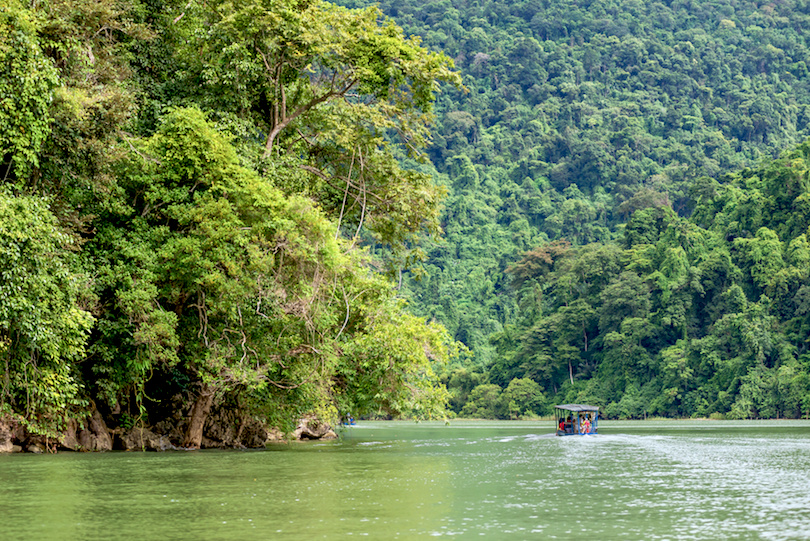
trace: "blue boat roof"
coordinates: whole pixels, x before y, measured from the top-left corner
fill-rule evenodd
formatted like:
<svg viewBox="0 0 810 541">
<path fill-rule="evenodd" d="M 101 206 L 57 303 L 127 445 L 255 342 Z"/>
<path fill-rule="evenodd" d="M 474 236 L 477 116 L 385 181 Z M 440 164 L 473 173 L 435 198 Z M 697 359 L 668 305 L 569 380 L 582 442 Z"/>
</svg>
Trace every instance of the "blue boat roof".
<svg viewBox="0 0 810 541">
<path fill-rule="evenodd" d="M 596 406 L 587 405 L 583 404 L 565 404 L 561 405 L 556 405 L 555 408 L 570 411 L 576 412 L 589 411 L 593 411 L 598 412 L 599 408 Z"/>
</svg>

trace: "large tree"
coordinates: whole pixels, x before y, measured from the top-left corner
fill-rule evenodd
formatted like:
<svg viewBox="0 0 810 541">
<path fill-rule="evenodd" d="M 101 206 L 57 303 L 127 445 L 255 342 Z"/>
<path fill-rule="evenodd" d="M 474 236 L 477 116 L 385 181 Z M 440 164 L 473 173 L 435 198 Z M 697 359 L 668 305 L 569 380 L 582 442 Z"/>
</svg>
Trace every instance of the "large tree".
<svg viewBox="0 0 810 541">
<path fill-rule="evenodd" d="M 86 250 L 97 264 L 101 335 L 93 347 L 92 366 L 100 393 L 107 390 L 112 401 L 126 391 L 144 398 L 146 382 L 157 374 L 165 382 L 182 380 L 194 398 L 184 445 L 200 447 L 203 425 L 213 403 L 231 396 L 252 402 L 254 410 L 281 423 L 312 410 L 333 421 L 346 406 L 358 412 L 380 409 L 393 413 L 421 410 L 428 415 L 440 413 L 443 399 L 431 367 L 431 360 L 445 360 L 448 348 L 441 329 L 407 317 L 394 301 L 390 284 L 369 270 L 365 253 L 334 237 L 334 225 L 305 197 L 285 195 L 253 171 L 241 166 L 231 144 L 213 129 L 199 109 L 178 109 L 168 115 L 159 131 L 118 165 L 117 190 L 104 203 L 93 226 L 99 231 Z M 167 383 L 162 392 L 177 390 Z"/>
<path fill-rule="evenodd" d="M 428 175 L 401 166 L 394 152 L 417 158 L 427 142 L 437 84 L 443 80 L 461 85 L 448 57 L 421 48 L 419 38 L 404 36 L 402 30 L 373 7 L 353 11 L 321 0 L 254 0 L 244 3 L 223 1 L 192 3 L 177 22 L 188 33 L 187 78 L 201 89 L 200 102 L 230 112 L 253 123 L 264 143 L 260 153 L 267 169 L 280 159 L 307 172 L 303 186 L 295 185 L 294 190 L 305 189 L 350 237 L 359 235 L 364 225 L 376 241 L 393 249 L 393 264 L 407 267 L 421 252 L 412 250 L 424 233 L 439 233 L 439 205 L 444 193 Z"/>
<path fill-rule="evenodd" d="M 412 251 L 422 235 L 439 233 L 438 216 L 443 191 L 430 176 L 399 164 L 409 154 L 416 158 L 427 140 L 434 94 L 440 81 L 459 82 L 448 57 L 427 51 L 374 9 L 348 10 L 325 2 L 149 3 L 56 0 L 28 7 L 17 2 L 0 9 L 0 148 L 0 247 L 3 296 L 0 300 L 0 358 L 4 360 L 0 414 L 13 413 L 38 432 L 53 434 L 60 422 L 96 404 L 106 413 L 123 411 L 148 423 L 163 418 L 170 408 L 189 407 L 190 417 L 182 444 L 200 447 L 205 418 L 213 405 L 227 403 L 284 427 L 307 411 L 335 421 L 339 412 L 440 415 L 447 397 L 432 368 L 452 354 L 452 344 L 442 327 L 411 315 L 363 243 L 387 244 L 390 263 L 403 267 L 419 254 Z M 182 395 L 186 405 L 169 402 Z"/>
</svg>

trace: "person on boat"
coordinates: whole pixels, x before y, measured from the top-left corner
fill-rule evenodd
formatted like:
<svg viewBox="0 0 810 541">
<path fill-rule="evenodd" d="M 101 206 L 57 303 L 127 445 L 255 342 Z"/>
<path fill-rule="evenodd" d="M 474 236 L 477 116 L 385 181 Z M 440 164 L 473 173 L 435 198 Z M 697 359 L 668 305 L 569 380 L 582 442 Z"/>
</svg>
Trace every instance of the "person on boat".
<svg viewBox="0 0 810 541">
<path fill-rule="evenodd" d="M 558 428 L 559 430 L 564 432 L 566 428 L 565 427 L 565 420 L 562 418 L 560 418 Z"/>
<path fill-rule="evenodd" d="M 573 433 L 574 426 L 573 425 L 573 420 L 571 415 L 569 415 L 565 423 L 565 432 L 568 433 Z"/>
<path fill-rule="evenodd" d="M 589 415 L 586 414 L 581 424 L 581 434 L 589 434 L 591 430 L 591 424 Z"/>
</svg>

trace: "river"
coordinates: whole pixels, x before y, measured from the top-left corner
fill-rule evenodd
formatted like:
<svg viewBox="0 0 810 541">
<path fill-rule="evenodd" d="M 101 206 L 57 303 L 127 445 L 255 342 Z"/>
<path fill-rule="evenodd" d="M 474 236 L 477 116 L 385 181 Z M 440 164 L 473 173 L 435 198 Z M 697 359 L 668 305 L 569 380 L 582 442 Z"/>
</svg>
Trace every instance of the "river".
<svg viewBox="0 0 810 541">
<path fill-rule="evenodd" d="M 207 540 L 290 539 L 464 539 L 670 540 L 747 539 L 789 540 L 810 538 L 810 421 L 728 422 L 724 421 L 600 422 L 600 436 L 558 438 L 552 435 L 552 422 L 479 422 L 425 423 L 360 421 L 357 426 L 344 429 L 340 441 L 274 445 L 259 451 L 226 451 L 28 455 L 0 455 L 0 529 L 3 539 L 184 539 Z"/>
</svg>

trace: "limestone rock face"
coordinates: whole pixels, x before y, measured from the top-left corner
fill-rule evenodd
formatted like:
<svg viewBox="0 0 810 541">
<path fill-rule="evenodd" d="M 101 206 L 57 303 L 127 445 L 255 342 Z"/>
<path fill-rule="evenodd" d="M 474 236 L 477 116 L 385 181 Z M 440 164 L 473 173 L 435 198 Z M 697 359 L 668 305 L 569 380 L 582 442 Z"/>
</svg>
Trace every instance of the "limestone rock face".
<svg viewBox="0 0 810 541">
<path fill-rule="evenodd" d="M 203 438 L 201 447 L 206 448 L 221 448 L 238 446 L 240 442 L 238 442 L 239 425 L 241 424 L 234 412 L 223 409 L 216 409 L 207 417 L 203 430 Z"/>
<path fill-rule="evenodd" d="M 37 454 L 43 454 L 45 451 L 45 447 L 41 443 L 37 442 L 32 442 L 27 445 L 26 450 L 27 452 Z"/>
<path fill-rule="evenodd" d="M 60 439 L 59 446 L 60 449 L 72 450 L 74 451 L 81 449 L 78 437 L 79 427 L 79 423 L 74 419 L 69 419 Z"/>
<path fill-rule="evenodd" d="M 69 419 L 59 438 L 58 449 L 77 451 L 109 451 L 113 449 L 111 433 L 101 415 L 94 405 L 91 414 L 81 421 L 74 419 Z"/>
<path fill-rule="evenodd" d="M 274 429 L 270 429 L 262 423 L 251 419 L 250 422 L 245 423 L 241 435 L 241 439 L 245 447 L 252 448 L 259 448 L 263 447 L 270 441 L 278 441 L 283 438 L 283 434 L 279 431 Z"/>
<path fill-rule="evenodd" d="M 181 444 L 184 434 L 185 424 L 178 421 L 181 416 L 177 418 L 166 419 L 155 424 L 152 428 L 153 433 L 165 436 L 171 442 L 178 446 Z"/>
<path fill-rule="evenodd" d="M 108 451 L 112 450 L 112 438 L 104 420 L 96 408 L 86 422 L 86 428 L 78 433 L 78 437 L 81 447 L 86 450 L 95 451 Z"/>
<path fill-rule="evenodd" d="M 143 450 L 152 451 L 163 451 L 177 449 L 165 435 L 159 435 L 146 428 L 136 427 L 122 434 L 120 440 L 123 450 L 130 451 L 139 451 Z"/>
<path fill-rule="evenodd" d="M 264 443 L 277 442 L 281 442 L 285 441 L 285 437 L 283 432 L 277 428 L 267 428 L 268 440 Z"/>
<path fill-rule="evenodd" d="M 280 431 L 268 428 L 265 424 L 237 408 L 219 405 L 214 405 L 206 416 L 199 448 L 260 448 L 265 446 L 268 441 L 279 441 L 284 438 Z M 190 408 L 183 406 L 189 402 L 178 396 L 173 399 L 175 407 L 173 415 L 154 424 L 126 430 L 118 429 L 114 448 L 125 450 L 156 450 L 185 449 L 183 444 L 189 424 Z"/>
<path fill-rule="evenodd" d="M 10 419 L 4 417 L 0 417 L 0 453 L 9 453 L 14 451 L 14 444 L 13 433 Z"/>
<path fill-rule="evenodd" d="M 313 417 L 306 417 L 300 421 L 299 425 L 293 433 L 294 437 L 302 440 L 307 439 L 311 440 L 316 439 L 326 440 L 327 439 L 335 439 L 337 436 L 331 427 L 331 426 Z"/>
<path fill-rule="evenodd" d="M 109 429 L 104 418 L 92 401 L 89 415 L 83 419 L 68 419 L 57 441 L 41 435 L 31 434 L 10 416 L 0 416 L 0 453 L 19 452 L 23 450 L 34 453 L 53 452 L 57 449 L 75 451 L 109 451 L 115 449 L 130 451 L 160 451 L 184 449 L 183 444 L 189 421 L 188 401 L 179 396 L 174 400 L 176 406 L 172 415 L 156 423 L 130 428 L 119 427 L 114 430 Z M 227 405 L 215 405 L 205 419 L 200 448 L 263 448 L 267 443 L 286 441 L 285 435 L 277 428 L 273 428 L 232 403 Z M 314 416 L 308 416 L 301 420 L 291 437 L 302 440 L 324 440 L 338 438 L 331 426 Z M 109 418 L 112 423 L 116 422 L 115 409 Z"/>
<path fill-rule="evenodd" d="M 104 420 L 98 410 L 93 408 L 92 413 L 80 423 L 74 419 L 70 419 L 67 424 L 60 437 L 59 448 L 76 451 L 110 451 L 113 447 L 111 434 Z"/>
<path fill-rule="evenodd" d="M 213 411 L 209 416 L 204 427 L 202 444 L 202 448 L 231 448 L 236 447 L 259 448 L 264 447 L 269 440 L 274 439 L 272 432 L 260 421 L 231 409 L 220 408 Z"/>
</svg>

